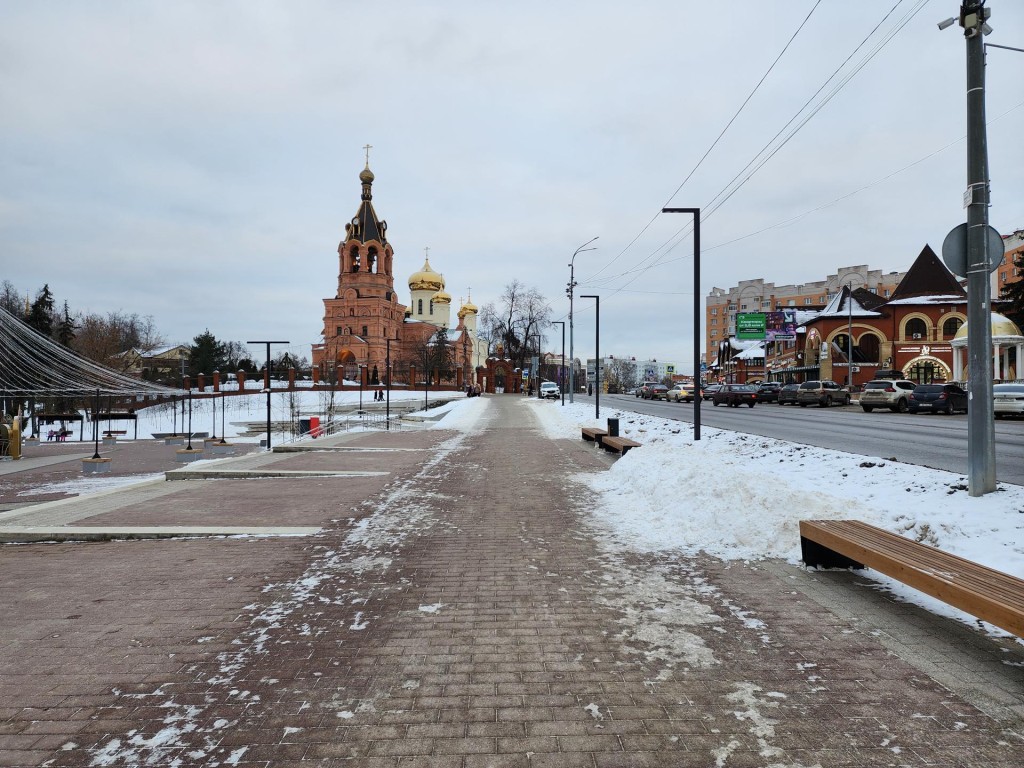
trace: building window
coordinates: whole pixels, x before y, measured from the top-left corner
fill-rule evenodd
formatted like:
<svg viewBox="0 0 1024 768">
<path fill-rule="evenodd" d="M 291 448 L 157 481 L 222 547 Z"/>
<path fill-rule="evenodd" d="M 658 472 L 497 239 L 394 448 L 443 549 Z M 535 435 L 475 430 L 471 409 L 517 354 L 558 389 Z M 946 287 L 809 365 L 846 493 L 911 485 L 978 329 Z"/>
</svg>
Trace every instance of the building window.
<svg viewBox="0 0 1024 768">
<path fill-rule="evenodd" d="M 890 297 L 890 289 L 884 289 L 883 296 L 887 298 Z"/>
<path fill-rule="evenodd" d="M 336 336 L 339 336 L 343 334 L 343 327 L 337 325 L 336 330 Z"/>
<path fill-rule="evenodd" d="M 364 337 L 368 336 L 368 326 L 364 325 L 363 327 L 362 325 L 362 336 Z"/>
<path fill-rule="evenodd" d="M 717 307 L 713 307 L 715 308 L 711 308 L 710 313 L 713 316 L 717 315 Z"/>
<path fill-rule="evenodd" d="M 905 338 L 916 340 L 928 340 L 928 330 L 927 326 L 923 320 L 919 318 L 912 318 L 905 324 Z"/>
<path fill-rule="evenodd" d="M 709 323 L 713 326 L 717 325 L 717 318 L 712 318 L 711 322 Z"/>
<path fill-rule="evenodd" d="M 877 289 L 873 287 L 869 288 L 868 287 L 869 292 L 873 294 L 877 294 Z"/>
<path fill-rule="evenodd" d="M 432 315 L 434 314 L 434 303 L 432 299 L 431 299 L 429 303 L 429 314 Z"/>
<path fill-rule="evenodd" d="M 951 317 L 945 321 L 942 327 L 943 336 L 950 339 L 954 337 L 963 324 L 963 321 L 957 317 Z"/>
<path fill-rule="evenodd" d="M 423 313 L 423 300 L 419 298 L 417 306 L 417 314 L 422 315 Z"/>
<path fill-rule="evenodd" d="M 804 298 L 804 304 L 807 305 L 811 305 L 812 303 L 812 298 L 808 297 Z"/>
</svg>

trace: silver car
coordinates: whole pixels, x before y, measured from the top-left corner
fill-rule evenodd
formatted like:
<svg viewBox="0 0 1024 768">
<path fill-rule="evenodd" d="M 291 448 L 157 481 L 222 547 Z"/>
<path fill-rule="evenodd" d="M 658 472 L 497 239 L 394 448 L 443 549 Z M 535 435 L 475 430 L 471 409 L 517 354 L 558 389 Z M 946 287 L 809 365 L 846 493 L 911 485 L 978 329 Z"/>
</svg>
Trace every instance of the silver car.
<svg viewBox="0 0 1024 768">
<path fill-rule="evenodd" d="M 917 385 L 913 382 L 906 380 L 873 380 L 865 384 L 859 398 L 859 403 L 865 412 L 870 412 L 875 408 L 886 408 L 894 412 L 906 413 L 910 394 Z"/>
</svg>

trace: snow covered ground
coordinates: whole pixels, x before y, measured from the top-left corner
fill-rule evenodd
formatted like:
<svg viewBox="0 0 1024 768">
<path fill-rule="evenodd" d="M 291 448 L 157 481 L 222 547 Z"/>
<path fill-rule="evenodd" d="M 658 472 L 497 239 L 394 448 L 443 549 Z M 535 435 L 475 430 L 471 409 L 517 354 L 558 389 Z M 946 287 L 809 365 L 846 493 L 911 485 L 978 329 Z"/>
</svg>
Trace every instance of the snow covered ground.
<svg viewBox="0 0 1024 768">
<path fill-rule="evenodd" d="M 795 564 L 800 562 L 799 519 L 858 519 L 1024 579 L 1024 488 L 1000 483 L 998 491 L 976 499 L 968 496 L 966 476 L 927 468 L 702 426 L 702 440 L 694 442 L 691 424 L 603 407 L 598 421 L 591 405 L 528 400 L 550 437 L 579 441 L 581 426 L 605 426 L 607 417 L 619 417 L 621 434 L 644 444 L 616 461 L 607 472 L 580 476 L 577 480 L 600 496 L 593 520 L 614 546 L 646 552 L 705 552 L 726 560 L 784 559 Z M 871 570 L 863 574 L 901 598 L 976 626 L 974 618 Z M 453 402 L 450 415 L 438 422 L 437 428 L 471 429 L 486 399 Z"/>
</svg>

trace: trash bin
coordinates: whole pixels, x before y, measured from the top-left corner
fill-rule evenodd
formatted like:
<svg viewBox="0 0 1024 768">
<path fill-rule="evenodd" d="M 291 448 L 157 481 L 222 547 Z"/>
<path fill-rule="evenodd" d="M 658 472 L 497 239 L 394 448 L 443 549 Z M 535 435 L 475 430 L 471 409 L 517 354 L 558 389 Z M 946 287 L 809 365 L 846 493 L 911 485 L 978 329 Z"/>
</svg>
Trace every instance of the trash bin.
<svg viewBox="0 0 1024 768">
<path fill-rule="evenodd" d="M 311 429 L 311 420 L 308 418 L 299 418 L 299 431 L 300 435 L 305 435 L 310 433 Z"/>
<path fill-rule="evenodd" d="M 608 436 L 613 437 L 619 437 L 619 418 L 607 418 L 607 430 Z"/>
</svg>

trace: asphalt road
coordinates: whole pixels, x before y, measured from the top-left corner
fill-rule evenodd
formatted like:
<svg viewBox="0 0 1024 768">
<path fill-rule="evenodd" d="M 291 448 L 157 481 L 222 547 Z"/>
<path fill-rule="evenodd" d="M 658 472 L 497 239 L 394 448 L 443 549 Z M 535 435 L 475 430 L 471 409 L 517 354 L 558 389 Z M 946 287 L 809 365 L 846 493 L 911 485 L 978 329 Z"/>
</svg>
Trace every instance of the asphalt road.
<svg viewBox="0 0 1024 768">
<path fill-rule="evenodd" d="M 830 408 L 782 406 L 773 403 L 741 408 L 714 407 L 706 400 L 701 407 L 701 425 L 773 437 L 799 443 L 899 461 L 963 474 L 967 474 L 967 415 L 901 414 L 877 410 L 867 414 L 857 405 Z M 1024 420 L 1006 419 L 995 421 L 997 481 L 1024 486 Z M 614 407 L 693 423 L 693 404 L 644 400 L 624 395 L 602 395 L 601 407 Z M 593 397 L 577 396 L 577 402 L 593 402 Z"/>
</svg>

